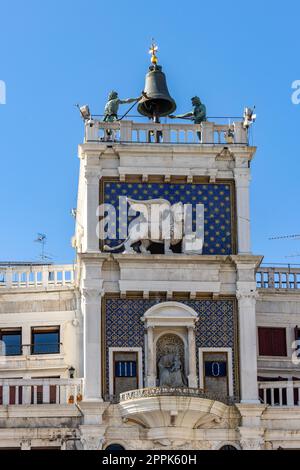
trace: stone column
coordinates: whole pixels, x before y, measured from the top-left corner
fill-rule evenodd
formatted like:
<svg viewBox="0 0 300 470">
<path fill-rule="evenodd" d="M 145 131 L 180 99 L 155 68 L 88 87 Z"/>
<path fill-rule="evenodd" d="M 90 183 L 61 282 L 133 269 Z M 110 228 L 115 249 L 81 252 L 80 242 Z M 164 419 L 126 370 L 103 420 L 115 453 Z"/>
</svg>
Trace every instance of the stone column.
<svg viewBox="0 0 300 470">
<path fill-rule="evenodd" d="M 154 350 L 154 330 L 153 326 L 148 326 L 147 331 L 147 355 L 148 365 L 147 382 L 147 386 L 150 387 L 155 387 L 156 385 L 156 370 Z"/>
<path fill-rule="evenodd" d="M 196 353 L 195 332 L 195 327 L 193 326 L 189 326 L 188 329 L 188 353 L 189 365 L 188 386 L 191 388 L 197 388 L 198 386 L 197 380 L 196 365 Z"/>
<path fill-rule="evenodd" d="M 256 329 L 256 304 L 257 292 L 245 291 L 238 289 L 237 294 L 238 303 L 239 335 L 240 368 L 240 385 L 241 403 L 259 403 L 258 396 L 257 371 L 257 352 Z"/>
<path fill-rule="evenodd" d="M 250 174 L 248 168 L 236 168 L 234 171 L 236 191 L 237 220 L 238 242 L 238 254 L 251 254 L 250 226 L 250 215 L 249 192 Z"/>
<path fill-rule="evenodd" d="M 84 222 L 84 244 L 83 251 L 88 252 L 99 252 L 99 239 L 97 233 L 98 218 L 97 211 L 100 202 L 99 199 L 99 182 L 100 174 L 98 168 L 86 168 L 85 171 L 86 195 L 86 202 L 85 206 L 86 210 L 86 216 Z"/>
<path fill-rule="evenodd" d="M 101 390 L 101 324 L 101 289 L 84 288 L 82 292 L 82 305 L 84 321 L 84 400 L 98 401 L 102 401 Z"/>
</svg>

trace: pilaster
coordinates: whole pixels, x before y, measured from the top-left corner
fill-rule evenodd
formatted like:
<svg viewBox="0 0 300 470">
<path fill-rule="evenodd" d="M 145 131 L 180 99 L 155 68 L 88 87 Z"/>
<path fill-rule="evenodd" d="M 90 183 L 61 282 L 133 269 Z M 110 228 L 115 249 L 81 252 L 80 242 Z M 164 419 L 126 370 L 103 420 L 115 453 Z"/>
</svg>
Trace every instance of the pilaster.
<svg viewBox="0 0 300 470">
<path fill-rule="evenodd" d="M 102 260 L 92 259 L 94 260 L 84 260 L 82 266 L 83 278 L 81 291 L 82 295 L 82 307 L 84 323 L 84 400 L 102 401 L 101 390 L 101 338 L 101 315 L 102 289 Z"/>
<path fill-rule="evenodd" d="M 261 262 L 261 257 L 253 256 L 231 256 L 236 265 L 237 272 L 236 295 L 238 302 L 239 345 L 240 367 L 240 391 L 242 403 L 259 403 L 258 396 L 257 373 L 257 353 L 256 330 L 256 302 L 258 295 L 256 290 L 255 273 L 256 266 Z"/>
<path fill-rule="evenodd" d="M 251 254 L 250 224 L 250 212 L 249 191 L 249 187 L 251 178 L 250 176 L 250 172 L 248 168 L 234 168 L 234 174 L 236 190 L 236 199 L 238 243 L 238 254 Z"/>
<path fill-rule="evenodd" d="M 84 175 L 86 186 L 86 200 L 85 215 L 86 213 L 85 222 L 85 234 L 83 251 L 88 252 L 99 252 L 99 241 L 97 233 L 98 218 L 99 194 L 99 183 L 101 175 L 101 171 L 97 168 L 86 166 Z"/>
<path fill-rule="evenodd" d="M 188 383 L 189 387 L 193 388 L 197 388 L 198 386 L 196 367 L 196 352 L 195 331 L 195 327 L 193 326 L 189 326 L 188 329 L 188 338 L 189 360 L 189 368 Z"/>
</svg>

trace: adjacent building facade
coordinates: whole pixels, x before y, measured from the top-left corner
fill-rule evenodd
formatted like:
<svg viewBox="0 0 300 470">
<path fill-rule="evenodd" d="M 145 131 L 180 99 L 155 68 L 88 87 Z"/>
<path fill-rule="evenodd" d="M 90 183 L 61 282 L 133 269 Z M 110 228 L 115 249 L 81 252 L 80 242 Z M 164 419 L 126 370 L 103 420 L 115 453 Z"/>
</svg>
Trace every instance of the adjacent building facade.
<svg viewBox="0 0 300 470">
<path fill-rule="evenodd" d="M 234 122 L 228 139 L 228 126 L 207 121 L 200 124 L 182 124 L 138 123 L 128 120 L 109 122 L 86 119 L 84 141 L 79 147 L 80 168 L 76 217 L 76 230 L 73 242 L 77 257 L 76 265 L 7 265 L 0 266 L 0 329 L 2 353 L 0 365 L 0 448 L 103 449 L 121 447 L 125 449 L 261 449 L 300 448 L 300 377 L 295 340 L 299 337 L 300 313 L 300 273 L 294 269 L 261 267 L 262 257 L 252 253 L 250 239 L 249 189 L 252 160 L 256 149 L 248 144 L 247 130 L 242 122 Z M 203 247 L 185 235 L 167 246 L 149 235 L 146 247 L 140 239 L 123 252 L 124 231 L 122 213 L 129 209 L 128 201 L 169 201 L 170 206 L 180 203 L 191 207 L 190 226 L 195 227 L 198 214 L 203 228 Z M 106 239 L 100 236 L 106 230 Z"/>
</svg>

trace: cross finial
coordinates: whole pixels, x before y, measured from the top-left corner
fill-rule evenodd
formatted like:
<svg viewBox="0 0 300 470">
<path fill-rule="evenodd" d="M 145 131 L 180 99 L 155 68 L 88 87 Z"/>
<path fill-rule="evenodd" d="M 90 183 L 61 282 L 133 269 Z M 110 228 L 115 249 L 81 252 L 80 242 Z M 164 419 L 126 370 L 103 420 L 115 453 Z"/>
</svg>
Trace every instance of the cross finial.
<svg viewBox="0 0 300 470">
<path fill-rule="evenodd" d="M 155 42 L 153 38 L 152 37 L 152 41 L 151 46 L 149 50 L 149 54 L 151 54 L 151 63 L 154 65 L 156 65 L 158 61 L 158 56 L 157 58 L 156 52 L 158 49 L 158 47 Z"/>
</svg>

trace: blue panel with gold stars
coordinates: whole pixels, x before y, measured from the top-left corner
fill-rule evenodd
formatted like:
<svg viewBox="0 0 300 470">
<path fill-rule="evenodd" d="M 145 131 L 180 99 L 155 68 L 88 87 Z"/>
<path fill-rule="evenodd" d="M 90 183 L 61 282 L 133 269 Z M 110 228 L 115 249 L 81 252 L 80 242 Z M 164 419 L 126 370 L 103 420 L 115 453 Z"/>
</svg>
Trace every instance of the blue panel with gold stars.
<svg viewBox="0 0 300 470">
<path fill-rule="evenodd" d="M 232 198 L 232 186 L 228 183 L 204 183 L 190 184 L 168 183 L 150 183 L 104 182 L 104 202 L 111 204 L 115 207 L 117 216 L 115 221 L 116 227 L 117 239 L 108 239 L 105 241 L 106 245 L 113 247 L 118 245 L 125 239 L 120 237 L 119 210 L 119 196 L 126 196 L 136 200 L 145 200 L 161 198 L 168 200 L 172 204 L 180 202 L 184 204 L 192 204 L 193 208 L 193 230 L 195 230 L 196 204 L 204 204 L 204 242 L 203 255 L 228 255 L 233 253 Z M 128 217 L 128 225 L 134 217 Z"/>
</svg>

